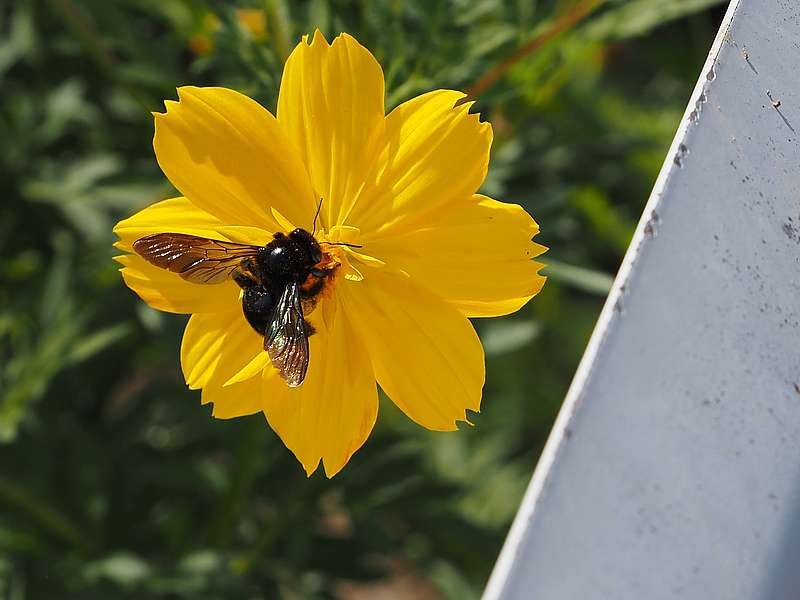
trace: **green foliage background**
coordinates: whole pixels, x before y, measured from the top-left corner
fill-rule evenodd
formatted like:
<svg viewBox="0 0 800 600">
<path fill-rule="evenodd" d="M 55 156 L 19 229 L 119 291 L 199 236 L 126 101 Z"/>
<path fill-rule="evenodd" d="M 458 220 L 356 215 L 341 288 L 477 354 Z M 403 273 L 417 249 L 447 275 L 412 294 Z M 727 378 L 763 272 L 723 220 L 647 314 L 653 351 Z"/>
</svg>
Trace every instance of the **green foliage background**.
<svg viewBox="0 0 800 600">
<path fill-rule="evenodd" d="M 494 125 L 495 141 L 487 194 L 524 205 L 540 223 L 550 279 L 539 297 L 513 317 L 476 322 L 487 351 L 488 371 L 483 410 L 475 426 L 450 435 L 421 430 L 385 401 L 374 434 L 341 474 L 330 482 L 319 473 L 310 480 L 260 416 L 216 422 L 179 375 L 178 347 L 185 318 L 153 312 L 125 288 L 112 261 L 112 226 L 119 218 L 172 193 L 151 152 L 152 118 L 180 84 L 223 85 L 239 89 L 274 109 L 283 58 L 302 35 L 318 27 L 329 37 L 347 30 L 373 51 L 387 72 L 387 108 L 433 87 L 466 88 L 575 5 L 567 0 L 520 0 L 240 2 L 239 8 L 260 9 L 266 30 L 248 27 L 232 3 L 197 0 L 0 0 L 0 598 L 368 598 L 372 597 L 473 598 L 479 597 L 660 165 L 722 15 L 716 0 L 607 0 L 585 21 L 514 65 L 502 79 L 479 97 L 478 107 Z"/>
</svg>

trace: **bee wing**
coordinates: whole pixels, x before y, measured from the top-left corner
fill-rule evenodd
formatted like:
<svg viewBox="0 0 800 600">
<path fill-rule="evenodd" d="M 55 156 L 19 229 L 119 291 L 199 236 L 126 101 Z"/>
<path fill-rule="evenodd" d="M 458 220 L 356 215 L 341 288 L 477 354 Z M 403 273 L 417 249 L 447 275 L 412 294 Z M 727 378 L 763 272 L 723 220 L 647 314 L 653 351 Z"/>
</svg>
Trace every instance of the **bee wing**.
<svg viewBox="0 0 800 600">
<path fill-rule="evenodd" d="M 289 387 L 296 387 L 303 383 L 308 368 L 309 356 L 308 328 L 305 321 L 300 298 L 300 286 L 295 282 L 291 282 L 284 290 L 276 305 L 270 322 L 265 333 L 264 346 L 268 353 L 272 363 L 278 370 Z"/>
<path fill-rule="evenodd" d="M 179 233 L 159 233 L 140 238 L 133 245 L 134 251 L 150 263 L 156 266 L 178 274 L 184 279 L 192 283 L 215 284 L 225 281 L 239 268 L 244 259 L 255 257 L 259 250 L 258 246 L 216 240 Z"/>
</svg>

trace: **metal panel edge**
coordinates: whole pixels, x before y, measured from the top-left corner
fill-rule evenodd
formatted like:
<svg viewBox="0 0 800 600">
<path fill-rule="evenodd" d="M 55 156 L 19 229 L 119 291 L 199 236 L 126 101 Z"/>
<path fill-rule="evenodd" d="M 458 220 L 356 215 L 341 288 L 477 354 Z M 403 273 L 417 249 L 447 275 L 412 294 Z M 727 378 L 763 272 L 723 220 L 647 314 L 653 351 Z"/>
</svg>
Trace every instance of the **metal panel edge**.
<svg viewBox="0 0 800 600">
<path fill-rule="evenodd" d="M 501 600 L 509 577 L 516 565 L 518 552 L 525 539 L 535 514 L 539 499 L 543 494 L 560 448 L 567 435 L 571 421 L 582 399 L 584 390 L 609 329 L 615 324 L 616 308 L 625 294 L 626 286 L 640 254 L 649 240 L 647 232 L 657 217 L 659 204 L 668 180 L 679 164 L 683 153 L 682 147 L 688 131 L 692 124 L 692 114 L 707 84 L 707 74 L 713 71 L 720 50 L 740 4 L 740 0 L 731 0 L 689 101 L 631 241 L 565 398 L 497 560 L 481 600 Z"/>
</svg>

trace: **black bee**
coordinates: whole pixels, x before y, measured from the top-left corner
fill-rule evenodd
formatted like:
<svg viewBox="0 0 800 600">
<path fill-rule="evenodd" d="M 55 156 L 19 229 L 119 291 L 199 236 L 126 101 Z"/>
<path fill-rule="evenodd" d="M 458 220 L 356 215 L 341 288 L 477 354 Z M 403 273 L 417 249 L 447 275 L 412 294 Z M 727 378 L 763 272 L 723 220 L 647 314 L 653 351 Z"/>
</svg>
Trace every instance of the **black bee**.
<svg viewBox="0 0 800 600">
<path fill-rule="evenodd" d="M 134 251 L 153 265 L 176 273 L 189 282 L 203 284 L 218 284 L 232 278 L 243 290 L 242 305 L 245 318 L 255 331 L 264 336 L 264 347 L 273 363 L 289 387 L 296 387 L 303 383 L 309 363 L 309 336 L 315 331 L 305 317 L 314 307 L 327 281 L 332 277 L 339 265 L 323 250 L 313 234 L 298 228 L 287 234 L 275 233 L 272 240 L 263 246 L 234 243 L 178 233 L 158 233 L 138 239 L 133 245 Z"/>
</svg>

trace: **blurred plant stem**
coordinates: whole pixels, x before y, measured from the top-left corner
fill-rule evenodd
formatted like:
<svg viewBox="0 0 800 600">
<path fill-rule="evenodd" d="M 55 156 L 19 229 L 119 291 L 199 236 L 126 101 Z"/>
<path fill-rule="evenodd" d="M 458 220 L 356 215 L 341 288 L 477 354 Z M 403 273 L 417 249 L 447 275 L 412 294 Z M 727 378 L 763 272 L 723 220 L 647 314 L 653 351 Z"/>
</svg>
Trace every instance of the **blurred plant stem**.
<svg viewBox="0 0 800 600">
<path fill-rule="evenodd" d="M 92 25 L 81 13 L 71 0 L 50 0 L 50 4 L 63 18 L 66 24 L 83 43 L 95 61 L 106 70 L 112 70 L 117 63 L 116 59 L 105 46 Z"/>
<path fill-rule="evenodd" d="M 467 89 L 467 97 L 472 99 L 476 98 L 495 84 L 513 66 L 564 32 L 574 27 L 602 5 L 607 0 L 584 0 L 577 4 L 570 10 L 555 20 L 550 27 L 526 43 L 505 59 L 493 67 L 483 75 L 471 86 Z"/>
<path fill-rule="evenodd" d="M 44 499 L 40 498 L 24 487 L 0 475 L 0 500 L 11 505 L 22 513 L 26 513 L 36 522 L 46 530 L 61 540 L 73 546 L 85 549 L 89 544 L 79 528 L 60 512 L 48 504 Z"/>
<path fill-rule="evenodd" d="M 271 32 L 275 49 L 281 60 L 285 62 L 289 55 L 290 51 L 291 21 L 288 15 L 288 9 L 284 0 L 264 0 L 264 8 L 267 18 L 267 29 Z"/>
<path fill-rule="evenodd" d="M 78 39 L 82 42 L 88 53 L 105 75 L 123 87 L 130 95 L 147 113 L 151 112 L 148 102 L 136 89 L 118 75 L 118 61 L 111 51 L 105 45 L 92 24 L 81 12 L 79 8 L 70 0 L 49 0 L 50 5 L 63 19 L 67 26 Z"/>
</svg>

